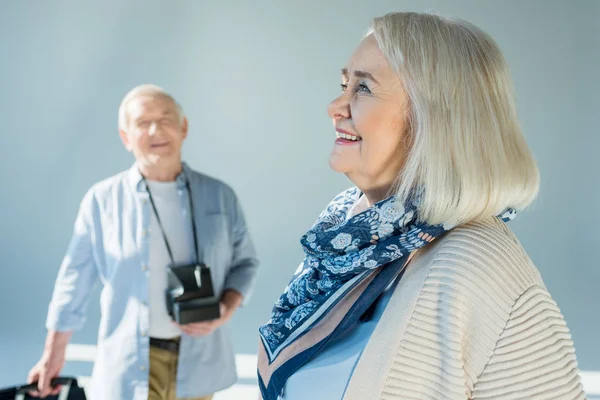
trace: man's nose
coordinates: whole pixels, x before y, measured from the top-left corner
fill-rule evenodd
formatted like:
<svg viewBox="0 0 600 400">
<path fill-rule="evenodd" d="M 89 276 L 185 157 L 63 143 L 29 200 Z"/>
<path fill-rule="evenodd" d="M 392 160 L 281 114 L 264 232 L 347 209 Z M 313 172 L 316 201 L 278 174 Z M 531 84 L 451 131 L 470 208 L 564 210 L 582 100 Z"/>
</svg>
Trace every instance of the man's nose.
<svg viewBox="0 0 600 400">
<path fill-rule="evenodd" d="M 149 135 L 152 136 L 156 134 L 158 132 L 159 128 L 158 124 L 156 122 L 152 122 L 150 125 L 148 132 Z"/>
</svg>

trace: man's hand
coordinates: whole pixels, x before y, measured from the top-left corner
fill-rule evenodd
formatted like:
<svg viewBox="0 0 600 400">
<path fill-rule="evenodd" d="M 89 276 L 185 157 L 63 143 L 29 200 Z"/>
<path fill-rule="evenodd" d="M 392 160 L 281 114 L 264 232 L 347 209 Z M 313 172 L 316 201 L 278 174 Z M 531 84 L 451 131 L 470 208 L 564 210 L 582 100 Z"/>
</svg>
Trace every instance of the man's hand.
<svg viewBox="0 0 600 400">
<path fill-rule="evenodd" d="M 30 371 L 27 379 L 28 383 L 38 382 L 38 390 L 31 392 L 31 395 L 38 397 L 45 397 L 49 395 L 55 395 L 59 394 L 61 389 L 60 387 L 53 388 L 49 385 L 52 379 L 58 377 L 65 363 L 65 355 L 46 355 L 45 353 L 35 366 Z"/>
<path fill-rule="evenodd" d="M 207 335 L 211 333 L 218 328 L 226 323 L 230 319 L 233 312 L 228 310 L 226 306 L 221 302 L 220 305 L 220 318 L 208 321 L 193 323 L 182 325 L 176 324 L 182 332 L 190 336 L 198 337 Z"/>
<path fill-rule="evenodd" d="M 226 290 L 223 295 L 220 305 L 220 318 L 214 320 L 182 325 L 176 324 L 182 332 L 190 336 L 199 337 L 208 335 L 229 321 L 243 300 L 241 294 L 233 290 Z"/>
<path fill-rule="evenodd" d="M 50 384 L 52 379 L 58 377 L 65 363 L 65 358 L 66 348 L 71 336 L 72 332 L 62 332 L 50 331 L 47 336 L 45 349 L 41 359 L 30 371 L 27 379 L 28 383 L 38 382 L 38 389 L 30 394 L 37 397 L 45 397 L 49 395 L 56 395 L 60 393 L 61 387 L 52 388 Z"/>
</svg>

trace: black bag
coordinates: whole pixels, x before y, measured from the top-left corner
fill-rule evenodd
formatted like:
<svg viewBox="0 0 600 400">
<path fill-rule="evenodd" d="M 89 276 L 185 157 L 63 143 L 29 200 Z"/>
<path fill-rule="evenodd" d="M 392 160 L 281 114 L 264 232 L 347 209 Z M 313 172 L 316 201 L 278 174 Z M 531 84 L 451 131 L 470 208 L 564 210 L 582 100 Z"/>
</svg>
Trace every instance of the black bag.
<svg viewBox="0 0 600 400">
<path fill-rule="evenodd" d="M 58 395 L 44 397 L 45 400 L 86 400 L 84 389 L 78 385 L 78 383 L 76 379 L 72 377 L 59 377 L 52 380 L 50 384 L 54 387 L 62 385 L 61 393 Z M 37 383 L 30 384 L 4 389 L 0 389 L 0 400 L 28 400 L 39 399 L 39 398 L 28 395 L 28 392 L 37 389 Z"/>
</svg>

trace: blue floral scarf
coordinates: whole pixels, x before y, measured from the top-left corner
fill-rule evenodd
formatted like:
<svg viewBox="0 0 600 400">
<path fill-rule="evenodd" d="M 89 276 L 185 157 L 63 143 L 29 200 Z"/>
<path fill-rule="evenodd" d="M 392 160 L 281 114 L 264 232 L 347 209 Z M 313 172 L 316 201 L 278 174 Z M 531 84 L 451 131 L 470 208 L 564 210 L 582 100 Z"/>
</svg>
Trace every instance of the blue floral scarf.
<svg viewBox="0 0 600 400">
<path fill-rule="evenodd" d="M 417 214 L 418 201 L 409 200 L 402 207 L 391 197 L 376 204 L 358 214 L 348 218 L 348 214 L 362 194 L 357 188 L 351 188 L 336 196 L 320 215 L 313 227 L 302 237 L 301 241 L 306 257 L 272 310 L 271 319 L 259 329 L 261 341 L 258 370 L 260 391 L 264 400 L 276 400 L 280 395 L 287 379 L 303 365 L 326 343 L 356 322 L 403 269 L 411 254 L 453 227 L 442 225 L 433 226 L 419 221 Z M 500 218 L 507 220 L 514 218 L 515 211 L 509 208 Z"/>
</svg>

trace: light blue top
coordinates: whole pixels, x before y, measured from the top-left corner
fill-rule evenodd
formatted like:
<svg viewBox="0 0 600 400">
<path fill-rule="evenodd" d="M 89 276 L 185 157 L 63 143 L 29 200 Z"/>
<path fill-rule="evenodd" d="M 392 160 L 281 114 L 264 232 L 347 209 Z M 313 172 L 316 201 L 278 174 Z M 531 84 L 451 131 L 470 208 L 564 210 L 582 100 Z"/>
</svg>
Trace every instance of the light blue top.
<svg viewBox="0 0 600 400">
<path fill-rule="evenodd" d="M 326 344 L 323 350 L 314 358 L 306 364 L 287 380 L 283 395 L 281 400 L 341 400 L 344 395 L 347 385 L 353 373 L 354 369 L 384 310 L 399 280 L 397 278 L 378 300 L 371 318 L 367 321 L 357 321 L 354 326 L 338 338 Z"/>
<path fill-rule="evenodd" d="M 98 349 L 89 393 L 91 399 L 125 399 L 144 400 L 148 399 L 149 336 L 149 270 L 148 266 L 150 235 L 149 229 L 152 212 L 147 190 L 137 167 L 95 184 L 83 198 L 75 224 L 74 233 L 58 275 L 46 323 L 48 330 L 73 331 L 82 327 L 93 286 L 98 280 L 103 286 L 101 297 L 101 317 L 98 335 Z M 185 176 L 190 180 L 201 258 L 211 269 L 214 290 L 217 295 L 230 288 L 240 292 L 247 302 L 258 265 L 241 208 L 233 191 L 223 183 L 193 171 L 184 163 L 184 174 L 176 178 L 180 207 L 189 213 L 189 200 L 185 185 Z M 177 397 L 198 397 L 215 392 L 233 384 L 236 379 L 234 352 L 226 325 L 207 336 L 198 338 L 182 336 L 177 379 Z M 194 255 L 190 254 L 189 262 L 194 262 Z"/>
</svg>

